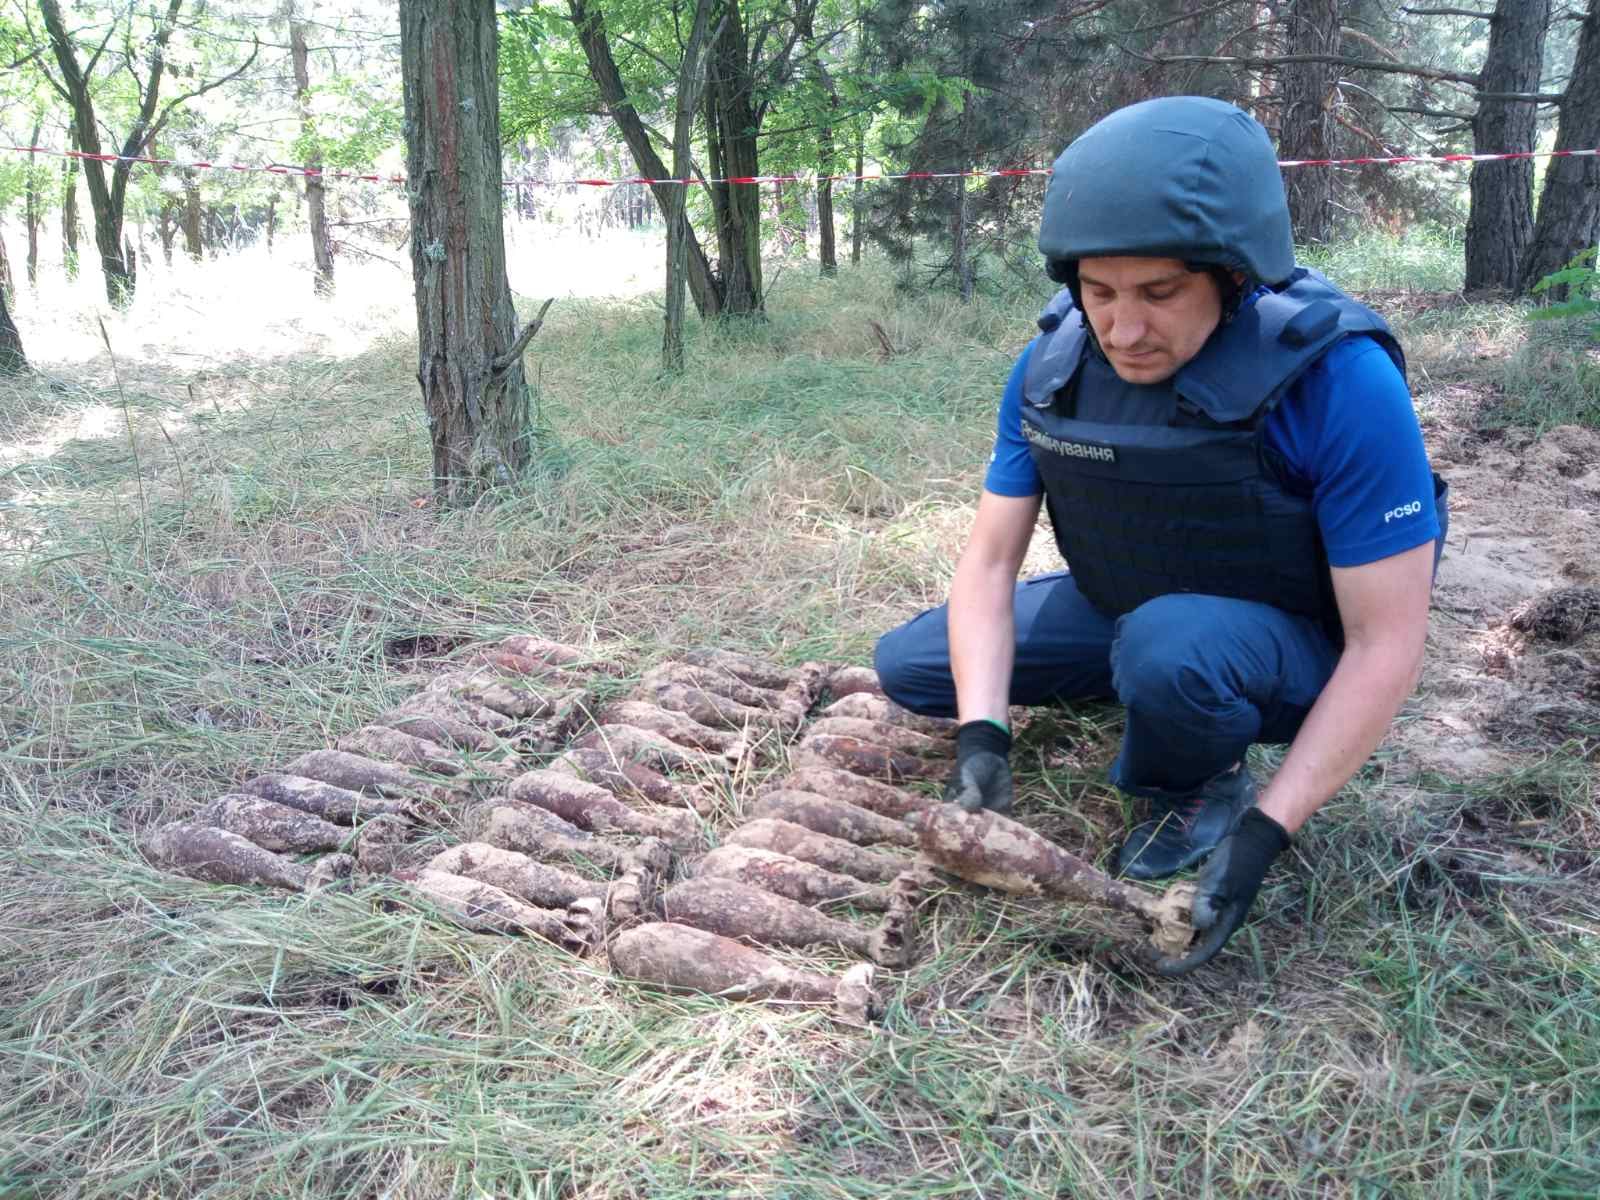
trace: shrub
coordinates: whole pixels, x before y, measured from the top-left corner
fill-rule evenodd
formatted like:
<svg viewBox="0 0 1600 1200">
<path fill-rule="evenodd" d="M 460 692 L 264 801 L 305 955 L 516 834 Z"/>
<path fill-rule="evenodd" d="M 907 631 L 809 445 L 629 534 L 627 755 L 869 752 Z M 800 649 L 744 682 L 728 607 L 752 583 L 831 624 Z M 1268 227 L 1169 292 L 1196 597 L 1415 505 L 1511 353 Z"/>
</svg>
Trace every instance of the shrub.
<svg viewBox="0 0 1600 1200">
<path fill-rule="evenodd" d="M 1596 248 L 1591 247 L 1577 255 L 1566 267 L 1542 278 L 1531 290 L 1536 294 L 1554 291 L 1555 301 L 1530 311 L 1529 319 L 1540 320 L 1587 318 L 1600 313 L 1600 271 L 1597 267 Z M 1600 321 L 1591 326 L 1592 334 L 1600 340 Z"/>
</svg>

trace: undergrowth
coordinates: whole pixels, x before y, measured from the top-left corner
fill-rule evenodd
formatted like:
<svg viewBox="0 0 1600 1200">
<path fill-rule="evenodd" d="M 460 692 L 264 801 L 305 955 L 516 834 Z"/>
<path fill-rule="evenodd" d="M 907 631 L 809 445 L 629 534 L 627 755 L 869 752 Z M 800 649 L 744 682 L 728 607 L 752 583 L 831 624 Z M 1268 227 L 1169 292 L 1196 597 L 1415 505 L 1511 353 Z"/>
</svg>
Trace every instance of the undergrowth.
<svg viewBox="0 0 1600 1200">
<path fill-rule="evenodd" d="M 465 512 L 434 509 L 410 343 L 394 327 L 349 315 L 356 298 L 312 310 L 320 349 L 181 367 L 169 350 L 201 332 L 176 325 L 156 344 L 131 334 L 146 313 L 108 322 L 123 384 L 91 347 L 0 395 L 0 925 L 0 1195 L 275 1197 L 1107 1196 L 1578 1197 L 1600 1190 L 1600 901 L 1592 833 L 1593 767 L 1557 748 L 1506 778 L 1414 777 L 1379 757 L 1316 819 L 1268 882 L 1253 920 L 1214 967 L 1181 982 L 1144 977 L 1121 955 L 1110 919 L 963 889 L 934 902 L 917 965 L 891 978 L 882 1028 L 850 1031 L 811 1010 L 649 994 L 538 943 L 467 935 L 383 906 L 381 890 L 288 898 L 173 879 L 142 864 L 136 835 L 389 707 L 450 644 L 517 630 L 613 648 L 639 666 L 693 644 L 866 662 L 876 634 L 942 597 L 974 504 L 1001 383 L 1047 290 L 976 300 L 897 296 L 888 273 L 869 268 L 826 283 L 790 267 L 761 326 L 693 330 L 683 376 L 658 380 L 659 309 L 651 299 L 559 301 L 532 351 L 542 437 L 538 467 L 520 484 Z M 1104 857 L 1126 818 L 1104 775 L 1121 729 L 1114 708 L 1036 714 L 1019 738 L 1019 796 L 1030 821 L 1071 848 Z M 1464 337 L 1509 354 L 1514 314 L 1500 305 L 1396 313 L 1423 383 L 1482 380 L 1490 368 L 1458 347 Z M 1425 290 L 1451 286 L 1436 264 L 1352 282 Z"/>
</svg>

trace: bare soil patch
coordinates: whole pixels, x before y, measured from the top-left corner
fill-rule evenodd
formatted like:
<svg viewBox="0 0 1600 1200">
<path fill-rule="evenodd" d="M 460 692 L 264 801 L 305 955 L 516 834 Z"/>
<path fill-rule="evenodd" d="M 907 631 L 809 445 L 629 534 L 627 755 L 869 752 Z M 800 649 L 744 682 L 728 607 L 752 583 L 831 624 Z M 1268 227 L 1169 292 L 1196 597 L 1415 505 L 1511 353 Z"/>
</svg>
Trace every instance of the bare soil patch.
<svg viewBox="0 0 1600 1200">
<path fill-rule="evenodd" d="M 1415 765 L 1458 779 L 1513 770 L 1524 755 L 1569 746 L 1592 759 L 1600 749 L 1600 546 L 1600 432 L 1577 426 L 1557 426 L 1538 437 L 1526 430 L 1475 429 L 1471 393 L 1487 402 L 1484 390 L 1455 386 L 1446 418 L 1425 432 L 1435 468 L 1450 482 L 1450 526 L 1434 592 L 1434 615 L 1420 697 L 1390 737 Z"/>
</svg>

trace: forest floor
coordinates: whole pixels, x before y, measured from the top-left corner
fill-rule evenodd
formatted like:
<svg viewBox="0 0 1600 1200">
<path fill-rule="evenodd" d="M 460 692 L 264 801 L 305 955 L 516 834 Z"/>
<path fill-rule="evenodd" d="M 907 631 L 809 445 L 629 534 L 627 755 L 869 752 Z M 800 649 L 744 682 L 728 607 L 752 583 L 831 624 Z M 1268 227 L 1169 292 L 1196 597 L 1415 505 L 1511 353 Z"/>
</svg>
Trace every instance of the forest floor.
<svg viewBox="0 0 1600 1200">
<path fill-rule="evenodd" d="M 570 297 L 565 280 L 611 277 L 514 257 L 513 281 L 530 299 L 562 294 L 529 357 L 544 440 L 527 481 L 468 512 L 434 508 L 405 287 L 381 264 L 345 272 L 337 301 L 314 300 L 299 265 L 250 257 L 147 280 L 132 311 L 98 318 L 87 286 L 12 304 L 38 376 L 0 386 L 0 1196 L 103 1197 L 1173 1197 L 1594 1197 L 1600 1190 L 1600 365 L 1583 337 L 1457 295 L 1459 247 L 1418 238 L 1340 247 L 1322 265 L 1396 323 L 1435 466 L 1451 480 L 1453 508 L 1422 684 L 1373 760 L 1308 827 L 1268 881 L 1249 924 L 1215 963 L 1179 981 L 1141 975 L 1097 913 L 955 888 L 929 905 L 916 965 L 881 977 L 889 1001 L 881 1026 L 849 1029 L 814 1009 L 653 994 L 541 943 L 467 934 L 354 893 L 286 896 L 175 879 L 142 862 L 136 836 L 392 706 L 451 647 L 520 630 L 596 648 L 636 672 L 688 645 L 867 663 L 875 635 L 943 597 L 976 500 L 1002 380 L 1046 291 L 955 301 L 900 292 L 881 263 L 820 282 L 806 263 L 785 266 L 759 329 L 695 329 L 684 376 L 657 379 L 660 309 L 640 278 Z M 1130 815 L 1104 776 L 1121 728 L 1115 708 L 1034 713 L 1018 739 L 1019 816 L 1069 847 L 1103 861 Z M 607 267 L 651 258 L 652 245 L 607 246 Z M 793 956 L 834 971 L 842 957 Z M 1043 536 L 1029 566 L 1052 566 Z"/>
</svg>

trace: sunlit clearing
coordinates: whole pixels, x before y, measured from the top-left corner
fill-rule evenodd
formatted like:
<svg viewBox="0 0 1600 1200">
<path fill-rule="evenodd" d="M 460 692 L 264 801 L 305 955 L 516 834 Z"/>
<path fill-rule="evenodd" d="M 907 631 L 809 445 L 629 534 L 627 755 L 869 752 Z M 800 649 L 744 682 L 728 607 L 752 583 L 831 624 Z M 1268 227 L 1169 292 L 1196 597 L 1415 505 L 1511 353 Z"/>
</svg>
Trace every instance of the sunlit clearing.
<svg viewBox="0 0 1600 1200">
<path fill-rule="evenodd" d="M 409 250 L 407 244 L 353 243 L 336 258 L 336 294 L 328 299 L 314 295 L 309 240 L 303 231 L 280 233 L 270 254 L 262 242 L 196 263 L 176 248 L 170 267 L 156 254 L 140 260 L 135 301 L 124 311 L 110 306 L 89 250 L 77 279 L 68 282 L 58 260 L 40 261 L 38 287 L 20 286 L 11 306 L 31 362 L 47 367 L 84 363 L 104 354 L 101 320 L 120 360 L 157 362 L 178 370 L 236 364 L 240 358 L 269 359 L 306 355 L 334 359 L 356 357 L 385 335 L 410 334 L 414 328 Z M 661 230 L 608 229 L 589 237 L 575 226 L 506 219 L 508 280 L 517 297 L 630 297 L 662 286 L 664 249 Z"/>
</svg>

